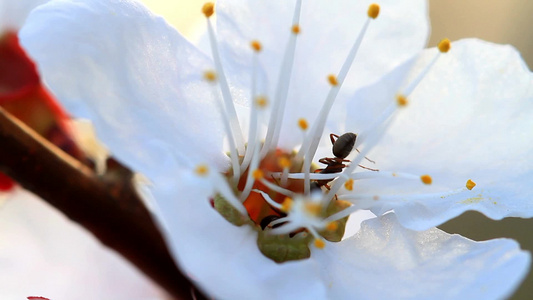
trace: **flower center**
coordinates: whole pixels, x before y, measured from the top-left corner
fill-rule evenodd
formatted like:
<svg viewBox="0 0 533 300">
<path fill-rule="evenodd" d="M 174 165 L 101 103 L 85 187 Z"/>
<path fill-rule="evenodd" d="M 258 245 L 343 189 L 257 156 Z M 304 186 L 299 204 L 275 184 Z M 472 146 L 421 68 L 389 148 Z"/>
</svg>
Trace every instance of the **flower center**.
<svg viewBox="0 0 533 300">
<path fill-rule="evenodd" d="M 241 198 L 248 214 L 249 220 L 234 211 L 224 198 L 219 195 L 215 197 L 214 206 L 227 220 L 236 225 L 249 224 L 258 231 L 258 246 L 261 252 L 266 256 L 277 262 L 308 258 L 310 254 L 309 244 L 314 241 L 315 247 L 322 249 L 325 245 L 324 239 L 331 242 L 339 242 L 343 237 L 348 216 L 344 216 L 334 221 L 325 222 L 324 219 L 350 206 L 348 202 L 335 199 L 323 204 L 320 200 L 322 193 L 321 189 L 332 179 L 318 180 L 313 180 L 314 191 L 313 196 L 304 196 L 304 182 L 300 179 L 288 178 L 288 175 L 300 172 L 304 161 L 295 154 L 279 149 L 267 153 L 260 162 L 257 168 L 252 170 L 248 168 L 241 177 L 237 185 L 233 185 L 234 193 Z M 226 177 L 227 182 L 231 185 L 233 177 L 233 170 L 228 170 Z M 320 172 L 326 169 L 314 171 Z"/>
<path fill-rule="evenodd" d="M 280 149 L 278 145 L 291 77 L 297 38 L 302 29 L 299 24 L 302 1 L 297 0 L 289 39 L 287 43 L 268 122 L 263 122 L 266 107 L 270 105 L 267 97 L 256 94 L 257 57 L 263 49 L 261 43 L 255 39 L 249 43 L 253 52 L 251 90 L 250 124 L 247 144 L 245 144 L 228 84 L 221 63 L 216 36 L 210 18 L 214 13 L 214 4 L 208 3 L 202 9 L 207 19 L 208 30 L 215 70 L 204 72 L 204 78 L 213 84 L 213 94 L 224 122 L 231 166 L 224 174 L 211 174 L 207 167 L 199 166 L 196 171 L 199 176 L 208 177 L 213 181 L 217 192 L 212 202 L 214 208 L 231 223 L 238 226 L 249 225 L 258 232 L 257 243 L 260 250 L 265 256 L 277 262 L 308 258 L 311 254 L 309 243 L 320 249 L 326 247 L 326 241 L 337 242 L 342 239 L 348 216 L 360 208 L 358 196 L 350 192 L 355 190 L 356 180 L 389 177 L 415 179 L 424 184 L 431 184 L 432 180 L 429 175 L 420 176 L 393 172 L 383 172 L 360 164 L 364 158 L 371 163 L 375 163 L 365 156 L 391 122 L 391 117 L 398 108 L 407 106 L 409 95 L 435 62 L 438 55 L 408 87 L 391 100 L 391 104 L 369 127 L 361 153 L 356 146 L 357 135 L 351 132 L 340 135 L 330 134 L 333 155 L 318 160 L 322 168 L 312 164 L 320 141 L 323 136 L 328 115 L 352 65 L 369 24 L 379 16 L 379 5 L 371 4 L 368 10 L 368 19 L 363 26 L 338 74 L 324 76 L 331 88 L 314 122 L 310 123 L 305 119 L 299 119 L 291 126 L 298 126 L 305 134 L 298 152 L 291 149 Z M 438 48 L 443 53 L 449 51 L 449 41 L 444 40 Z M 268 123 L 265 137 L 260 137 L 260 125 Z M 359 152 L 351 162 L 347 158 L 354 150 Z M 355 172 L 357 166 L 366 170 Z M 371 199 L 376 200 L 375 194 Z"/>
</svg>

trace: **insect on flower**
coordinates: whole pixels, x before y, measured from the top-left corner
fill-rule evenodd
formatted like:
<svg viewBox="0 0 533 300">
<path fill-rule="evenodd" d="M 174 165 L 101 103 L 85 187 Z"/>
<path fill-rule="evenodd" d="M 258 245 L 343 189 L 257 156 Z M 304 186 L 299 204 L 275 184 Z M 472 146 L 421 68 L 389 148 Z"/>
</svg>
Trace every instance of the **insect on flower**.
<svg viewBox="0 0 533 300">
<path fill-rule="evenodd" d="M 332 152 L 335 157 L 332 158 L 326 157 L 320 159 L 319 162 L 328 165 L 323 169 L 319 169 L 315 170 L 315 173 L 326 174 L 336 173 L 340 173 L 348 165 L 344 162 L 350 162 L 350 160 L 345 159 L 351 152 L 354 148 L 357 136 L 355 133 L 349 132 L 340 136 L 335 134 L 330 134 L 330 138 L 332 145 Z M 314 187 L 317 188 L 324 186 L 329 190 L 330 188 L 328 183 L 334 179 L 327 179 L 323 180 L 316 180 Z M 378 171 L 378 170 L 359 165 L 361 167 L 373 171 Z M 375 162 L 365 157 L 368 160 L 373 163 Z"/>
</svg>

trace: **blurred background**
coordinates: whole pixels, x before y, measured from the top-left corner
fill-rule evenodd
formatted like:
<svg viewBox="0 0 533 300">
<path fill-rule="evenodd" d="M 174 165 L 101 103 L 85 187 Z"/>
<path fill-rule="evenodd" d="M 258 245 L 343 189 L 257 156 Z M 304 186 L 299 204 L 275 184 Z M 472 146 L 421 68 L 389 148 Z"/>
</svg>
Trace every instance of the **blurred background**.
<svg viewBox="0 0 533 300">
<path fill-rule="evenodd" d="M 433 46 L 437 44 L 439 40 L 446 37 L 453 41 L 461 38 L 474 37 L 497 43 L 514 45 L 522 54 L 529 67 L 533 66 L 533 1 L 529 0 L 429 0 L 432 29 L 429 45 Z M 448 233 L 457 233 L 477 241 L 503 237 L 513 238 L 519 242 L 522 248 L 533 252 L 533 219 L 528 220 L 511 218 L 500 221 L 495 221 L 488 219 L 481 214 L 473 212 L 469 212 L 439 227 Z M 204 20 L 199 10 L 206 0 L 141 0 L 155 12 L 163 16 L 183 34 L 194 40 L 204 28 Z M 512 299 L 531 299 L 533 292 L 533 277 L 532 272 Z"/>
</svg>

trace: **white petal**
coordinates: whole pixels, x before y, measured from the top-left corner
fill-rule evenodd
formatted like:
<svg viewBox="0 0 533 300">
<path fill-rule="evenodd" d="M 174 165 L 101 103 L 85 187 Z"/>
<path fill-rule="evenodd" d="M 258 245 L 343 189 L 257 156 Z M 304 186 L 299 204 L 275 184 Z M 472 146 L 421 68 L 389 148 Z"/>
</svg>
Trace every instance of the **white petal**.
<svg viewBox="0 0 533 300">
<path fill-rule="evenodd" d="M 0 0 L 0 37 L 5 31 L 9 30 L 18 31 L 22 26 L 31 10 L 40 5 L 49 1 L 50 0 Z"/>
<path fill-rule="evenodd" d="M 294 136 L 300 136 L 297 119 L 303 117 L 312 122 L 316 117 L 330 87 L 326 79 L 327 74 L 338 73 L 348 52 L 367 18 L 367 9 L 371 1 L 347 1 L 303 1 L 301 21 L 301 33 L 298 37 L 294 67 L 288 99 L 287 112 L 281 137 L 282 143 L 291 146 L 294 142 Z M 290 31 L 295 1 L 217 1 L 219 35 L 228 68 L 235 71 L 244 69 L 248 75 L 251 58 L 250 41 L 256 39 L 262 42 L 264 49 L 260 55 L 268 80 L 270 97 L 274 96 L 285 47 Z M 428 31 L 427 9 L 425 1 L 381 1 L 381 15 L 372 22 L 350 73 L 346 80 L 341 93 L 349 95 L 353 93 L 354 89 L 373 82 L 416 53 L 424 47 Z M 331 119 L 340 120 L 344 119 L 343 95 L 341 94 L 331 115 Z M 247 79 L 238 73 L 234 78 L 239 82 Z M 331 130 L 338 130 L 338 124 L 343 122 L 337 122 Z"/>
<path fill-rule="evenodd" d="M 31 14 L 26 25 L 20 32 L 22 43 L 37 62 L 44 79 L 67 110 L 76 116 L 90 119 L 94 122 L 98 136 L 109 148 L 113 154 L 135 170 L 140 171 L 152 179 L 161 168 L 193 167 L 195 162 L 202 161 L 225 166 L 222 152 L 220 120 L 209 85 L 202 78 L 204 70 L 213 68 L 209 59 L 199 52 L 161 18 L 152 14 L 142 5 L 133 1 L 80 0 L 76 1 L 55 1 L 42 6 Z"/>
<path fill-rule="evenodd" d="M 209 204 L 211 187 L 191 173 L 185 171 L 167 176 L 175 180 L 157 182 L 153 195 L 158 203 L 165 218 L 172 249 L 181 267 L 209 294 L 219 299 L 292 299 L 296 297 L 309 298 L 325 298 L 326 289 L 321 280 L 318 266 L 313 260 L 308 260 L 279 264 L 268 259 L 259 252 L 256 242 L 257 234 L 248 226 L 236 227 L 221 217 Z"/>
<path fill-rule="evenodd" d="M 430 174 L 433 178 L 433 185 L 427 186 L 416 180 L 366 180 L 358 182 L 357 191 L 363 194 L 368 193 L 405 195 L 405 197 L 391 201 L 374 201 L 373 210 L 377 215 L 394 208 L 402 225 L 413 229 L 422 230 L 438 225 L 468 210 L 478 210 L 494 220 L 510 216 L 521 217 L 533 217 L 533 208 L 531 179 L 533 175 L 533 142 L 530 133 L 533 128 L 533 77 L 516 51 L 512 47 L 495 45 L 475 40 L 465 40 L 453 43 L 451 52 L 442 57 L 414 92 L 409 106 L 400 112 L 396 121 L 382 141 L 369 156 L 378 162 L 376 167 L 383 170 L 412 173 L 417 175 Z M 437 52 L 433 49 L 427 51 L 413 72 L 417 73 Z M 453 194 L 453 190 L 463 188 L 469 178 L 478 184 L 473 190 Z"/>
<path fill-rule="evenodd" d="M 509 296 L 527 274 L 531 258 L 529 252 L 521 251 L 515 241 L 507 239 L 500 239 L 483 242 L 475 242 L 457 235 L 450 235 L 435 228 L 422 232 L 417 232 L 402 228 L 393 214 L 388 214 L 383 217 L 365 221 L 360 232 L 341 243 L 327 245 L 325 249 L 314 251 L 315 258 L 322 262 L 322 275 L 329 287 L 328 299 L 501 299 Z"/>
<path fill-rule="evenodd" d="M 3 299 L 25 299 L 29 296 L 41 296 L 53 299 L 164 299 L 165 294 L 119 255 L 103 246 L 90 234 L 71 222 L 64 216 L 41 200 L 26 191 L 16 189 L 0 210 L 0 235 L 2 239 L 0 246 L 0 288 Z"/>
</svg>

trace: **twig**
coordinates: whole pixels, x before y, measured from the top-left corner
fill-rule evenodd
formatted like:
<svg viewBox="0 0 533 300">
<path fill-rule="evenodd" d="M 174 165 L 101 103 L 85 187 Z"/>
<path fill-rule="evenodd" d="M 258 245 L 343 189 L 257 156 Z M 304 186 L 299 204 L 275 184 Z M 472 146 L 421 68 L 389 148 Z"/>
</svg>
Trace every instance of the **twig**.
<svg viewBox="0 0 533 300">
<path fill-rule="evenodd" d="M 40 136 L 27 126 L 0 107 L 0 170 L 18 182 L 21 186 L 39 196 L 74 221 L 86 228 L 105 245 L 115 250 L 135 265 L 176 299 L 191 299 L 191 282 L 180 272 L 171 256 L 162 236 L 151 215 L 136 192 L 131 182 L 132 173 L 123 167 L 120 176 L 96 176 L 91 170 Z"/>
</svg>

